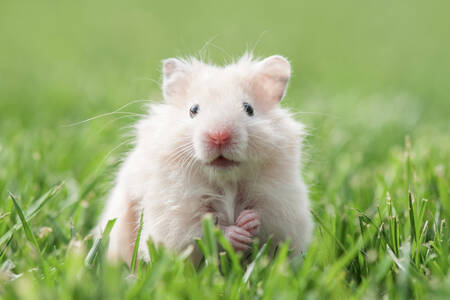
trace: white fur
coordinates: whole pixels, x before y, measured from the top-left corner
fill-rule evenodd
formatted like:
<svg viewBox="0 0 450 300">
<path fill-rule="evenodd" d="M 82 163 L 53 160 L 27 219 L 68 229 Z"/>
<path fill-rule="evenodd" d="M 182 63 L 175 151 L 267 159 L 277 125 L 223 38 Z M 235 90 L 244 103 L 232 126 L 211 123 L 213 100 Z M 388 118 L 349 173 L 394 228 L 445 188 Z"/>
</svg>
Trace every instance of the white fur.
<svg viewBox="0 0 450 300">
<path fill-rule="evenodd" d="M 137 124 L 137 141 L 135 149 L 131 152 L 120 169 L 116 183 L 99 225 L 102 229 L 110 218 L 118 218 L 110 237 L 109 256 L 113 258 L 121 257 L 129 263 L 140 211 L 144 212 L 143 235 L 141 241 L 140 256 L 149 259 L 145 241 L 149 238 L 176 251 L 181 251 L 193 243 L 195 237 L 201 237 L 201 220 L 204 213 L 213 212 L 222 227 L 232 225 L 241 211 L 247 208 L 255 209 L 260 216 L 261 226 L 258 236 L 263 242 L 271 234 L 276 242 L 289 240 L 295 253 L 304 252 L 310 240 L 313 226 L 310 214 L 307 190 L 300 173 L 301 145 L 304 134 L 303 125 L 293 119 L 288 111 L 280 107 L 279 103 L 284 95 L 290 74 L 290 64 L 280 56 L 272 56 L 262 61 L 254 60 L 248 54 L 238 61 L 222 68 L 195 60 L 170 59 L 163 62 L 163 88 L 165 103 L 151 105 L 148 116 Z M 232 142 L 221 154 L 226 158 L 241 162 L 238 166 L 223 169 L 206 165 L 219 155 L 217 148 L 211 148 L 206 141 L 206 135 L 210 130 L 227 127 L 232 133 Z M 243 101 L 254 107 L 254 116 L 248 116 L 243 107 Z M 190 118 L 189 109 L 194 104 L 199 104 L 199 112 L 194 118 Z M 198 259 L 198 249 L 193 258 Z"/>
</svg>

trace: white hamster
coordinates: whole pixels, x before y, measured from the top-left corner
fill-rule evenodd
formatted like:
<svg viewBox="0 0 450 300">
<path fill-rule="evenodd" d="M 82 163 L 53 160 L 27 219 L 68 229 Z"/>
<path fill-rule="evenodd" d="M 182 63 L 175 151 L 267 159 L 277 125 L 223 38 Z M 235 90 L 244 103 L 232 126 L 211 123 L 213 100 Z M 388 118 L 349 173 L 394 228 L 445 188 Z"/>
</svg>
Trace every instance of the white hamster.
<svg viewBox="0 0 450 300">
<path fill-rule="evenodd" d="M 207 213 L 212 213 L 232 245 L 237 251 L 246 251 L 256 236 L 262 243 L 272 234 L 275 244 L 289 239 L 295 254 L 303 252 L 311 239 L 313 224 L 309 210 L 309 202 L 307 188 L 300 173 L 301 147 L 304 131 L 303 125 L 295 120 L 288 111 L 279 105 L 286 91 L 291 72 L 290 63 L 284 58 L 277 55 L 261 60 L 253 59 L 251 55 L 246 54 L 237 61 L 224 67 L 207 64 L 196 59 L 168 59 L 163 62 L 163 103 L 151 104 L 148 116 L 137 123 L 136 147 L 128 155 L 117 176 L 116 182 L 100 221 L 99 228 L 103 228 L 109 219 L 118 218 L 110 235 L 109 258 L 121 258 L 130 263 L 138 226 L 140 213 L 143 209 L 143 227 L 139 253 L 142 258 L 149 259 L 146 241 L 150 238 L 154 241 L 176 251 L 181 251 L 194 243 L 194 239 L 202 235 L 201 218 Z M 198 261 L 200 254 L 197 248 L 192 255 L 194 261 Z"/>
</svg>

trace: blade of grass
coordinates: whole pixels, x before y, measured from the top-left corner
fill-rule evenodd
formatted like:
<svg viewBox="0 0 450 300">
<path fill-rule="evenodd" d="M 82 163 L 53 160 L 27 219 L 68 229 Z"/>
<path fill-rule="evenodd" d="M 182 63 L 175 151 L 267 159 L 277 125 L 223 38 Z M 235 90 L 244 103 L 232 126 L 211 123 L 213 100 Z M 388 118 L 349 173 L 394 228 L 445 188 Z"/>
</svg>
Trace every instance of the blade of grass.
<svg viewBox="0 0 450 300">
<path fill-rule="evenodd" d="M 327 285 L 331 285 L 338 275 L 338 274 L 346 265 L 350 263 L 352 259 L 356 256 L 358 252 L 362 250 L 362 248 L 367 241 L 373 237 L 374 236 L 368 235 L 366 235 L 363 239 L 362 235 L 356 242 L 351 249 L 346 251 L 344 255 L 338 260 L 334 264 L 325 276 L 325 281 Z"/>
<path fill-rule="evenodd" d="M 411 227 L 411 232 L 413 240 L 417 243 L 418 241 L 418 236 L 416 226 L 415 218 L 415 214 L 413 202 L 413 196 L 411 191 L 408 192 L 409 208 L 409 212 Z"/>
<path fill-rule="evenodd" d="M 225 252 L 220 252 L 219 255 L 220 265 L 223 275 L 226 276 L 228 275 L 230 269 L 228 257 L 227 259 L 227 253 Z"/>
<path fill-rule="evenodd" d="M 25 215 L 27 216 L 27 220 L 34 217 L 50 199 L 51 199 L 61 190 L 65 183 L 61 181 L 61 183 L 52 188 L 31 205 L 26 211 Z"/>
<path fill-rule="evenodd" d="M 48 192 L 35 201 L 35 203 L 27 209 L 25 215 L 25 219 L 28 222 L 34 218 L 42 208 L 51 199 L 59 192 L 64 184 L 64 182 L 56 186 L 51 188 Z M 22 222 L 16 223 L 13 227 L 0 237 L 0 246 L 11 239 L 13 232 L 18 230 L 22 228 Z"/>
<path fill-rule="evenodd" d="M 27 238 L 31 243 L 37 252 L 38 264 L 43 274 L 44 279 L 50 287 L 54 285 L 53 275 L 50 270 L 50 268 L 46 260 L 42 256 L 41 250 L 38 243 L 36 238 L 33 233 L 25 217 L 22 209 L 16 200 L 13 194 L 9 192 L 9 195 L 13 202 L 18 214 L 19 218 L 22 223 L 22 226 L 25 232 Z"/>
<path fill-rule="evenodd" d="M 260 249 L 257 254 L 255 258 L 249 265 L 243 277 L 243 282 L 245 283 L 247 282 L 254 271 L 255 267 L 257 263 L 267 252 L 271 245 L 272 241 L 272 235 L 268 240 Z"/>
<path fill-rule="evenodd" d="M 143 213 L 144 215 L 143 209 L 140 216 L 139 226 L 133 252 L 133 254 L 131 262 L 131 272 L 134 273 L 136 268 L 137 258 L 140 240 L 143 226 Z"/>
<path fill-rule="evenodd" d="M 232 270 L 237 272 L 241 272 L 242 270 L 240 263 L 240 257 L 234 250 L 229 242 L 226 238 L 223 233 L 220 229 L 217 229 L 215 233 L 216 235 L 217 240 L 222 248 L 225 250 L 231 261 L 232 265 Z"/>
<path fill-rule="evenodd" d="M 23 211 L 12 193 L 9 193 L 9 196 L 12 200 L 16 209 L 21 222 L 27 238 L 32 244 L 38 252 L 40 255 L 40 248 L 38 243 L 24 215 Z"/>
<path fill-rule="evenodd" d="M 327 233 L 334 239 L 336 243 L 341 249 L 341 250 L 345 252 L 346 250 L 344 246 L 335 236 L 331 231 L 320 218 L 316 213 L 311 210 L 311 213 L 316 220 Z"/>
<path fill-rule="evenodd" d="M 157 261 L 154 261 L 151 270 L 145 273 L 143 280 L 137 280 L 135 284 L 129 289 L 124 299 L 138 299 L 140 294 L 145 286 L 145 291 L 148 299 L 148 293 L 152 291 L 157 283 L 159 282 L 170 265 L 170 260 L 165 253 L 167 252 L 162 251 L 160 256 Z"/>
<path fill-rule="evenodd" d="M 105 245 L 105 241 L 109 238 L 109 235 L 117 219 L 113 219 L 108 221 L 102 234 L 99 238 L 95 239 L 93 246 L 92 246 L 87 255 L 85 259 L 85 265 L 88 266 L 92 266 L 102 247 L 100 246 Z"/>
<path fill-rule="evenodd" d="M 208 264 L 212 264 L 217 265 L 218 252 L 216 239 L 214 233 L 214 227 L 211 214 L 207 214 L 203 219 L 202 224 L 203 233 L 204 247 L 206 251 L 205 256 L 207 265 Z"/>
<path fill-rule="evenodd" d="M 159 258 L 159 248 L 158 250 L 155 244 L 151 239 L 152 238 L 148 238 L 147 243 L 147 245 L 149 253 L 150 261 L 149 260 L 150 265 L 153 265 Z"/>
</svg>

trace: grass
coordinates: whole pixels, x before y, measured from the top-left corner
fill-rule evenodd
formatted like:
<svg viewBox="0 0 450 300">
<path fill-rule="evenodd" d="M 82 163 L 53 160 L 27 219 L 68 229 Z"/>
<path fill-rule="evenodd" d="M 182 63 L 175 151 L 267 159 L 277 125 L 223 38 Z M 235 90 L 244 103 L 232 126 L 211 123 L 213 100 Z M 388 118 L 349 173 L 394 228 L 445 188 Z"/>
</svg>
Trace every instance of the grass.
<svg viewBox="0 0 450 300">
<path fill-rule="evenodd" d="M 3 1 L 0 5 L 0 299 L 99 299 L 180 298 L 213 299 L 262 298 L 355 299 L 388 298 L 448 299 L 450 295 L 450 198 L 450 121 L 449 77 L 450 73 L 448 2 L 339 1 L 262 3 L 258 1 L 213 3 L 205 1 L 174 3 L 83 1 L 76 2 L 43 0 L 35 3 Z M 203 240 L 197 241 L 205 255 L 204 264 L 196 270 L 186 258 L 187 253 L 177 255 L 149 243 L 152 260 L 147 264 L 137 259 L 133 271 L 123 264 L 106 263 L 103 254 L 107 246 L 108 232 L 98 241 L 89 234 L 101 211 L 122 155 L 129 149 L 130 127 L 143 111 L 141 99 L 159 100 L 160 60 L 172 56 L 200 53 L 218 63 L 240 54 L 249 47 L 260 57 L 279 53 L 290 58 L 295 72 L 283 106 L 290 107 L 309 128 L 310 135 L 306 141 L 304 173 L 311 190 L 312 208 L 316 226 L 313 242 L 305 256 L 288 260 L 288 245 L 281 246 L 275 258 L 265 255 L 266 243 L 255 247 L 252 256 L 244 260 L 231 250 L 223 236 L 205 219 Z M 67 126 L 109 112 L 115 113 L 84 123 Z"/>
</svg>

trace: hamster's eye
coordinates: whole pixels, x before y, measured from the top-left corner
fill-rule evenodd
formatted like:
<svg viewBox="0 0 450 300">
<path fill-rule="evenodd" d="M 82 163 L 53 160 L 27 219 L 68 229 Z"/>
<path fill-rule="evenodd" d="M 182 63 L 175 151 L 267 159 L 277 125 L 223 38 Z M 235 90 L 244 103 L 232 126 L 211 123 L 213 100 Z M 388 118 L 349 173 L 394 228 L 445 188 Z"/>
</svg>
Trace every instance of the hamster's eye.
<svg viewBox="0 0 450 300">
<path fill-rule="evenodd" d="M 197 114 L 198 114 L 199 109 L 199 105 L 197 104 L 193 104 L 195 105 L 191 106 L 190 111 L 190 117 L 192 118 Z"/>
<path fill-rule="evenodd" d="M 243 106 L 245 111 L 249 116 L 253 116 L 254 114 L 254 110 L 253 108 L 249 103 L 245 102 L 244 101 Z"/>
</svg>

